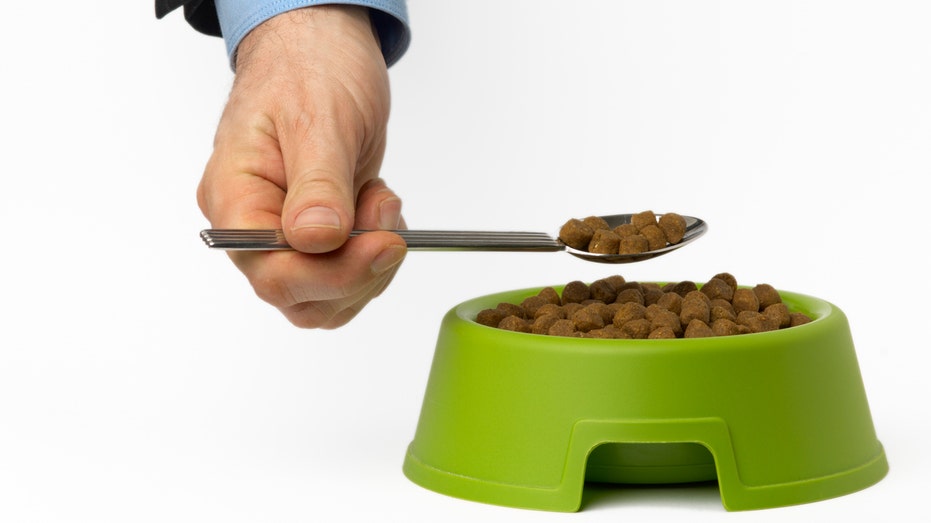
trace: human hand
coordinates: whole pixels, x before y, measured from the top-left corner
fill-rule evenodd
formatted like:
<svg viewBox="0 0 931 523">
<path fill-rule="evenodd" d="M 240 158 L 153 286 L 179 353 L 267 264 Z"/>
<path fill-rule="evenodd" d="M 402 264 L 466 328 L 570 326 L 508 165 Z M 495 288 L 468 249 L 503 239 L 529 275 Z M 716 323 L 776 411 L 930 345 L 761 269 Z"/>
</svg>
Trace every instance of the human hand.
<svg viewBox="0 0 931 523">
<path fill-rule="evenodd" d="M 344 325 L 388 285 L 406 253 L 406 244 L 398 235 L 382 230 L 347 239 L 351 229 L 404 229 L 400 200 L 378 176 L 385 149 L 390 99 L 386 66 L 365 8 L 350 6 L 319 6 L 290 11 L 264 22 L 241 41 L 236 60 L 236 78 L 216 133 L 213 150 L 197 192 L 199 206 L 213 228 L 281 228 L 295 251 L 229 252 L 232 261 L 243 272 L 259 297 L 278 308 L 293 325 L 309 328 L 334 328 Z"/>
</svg>

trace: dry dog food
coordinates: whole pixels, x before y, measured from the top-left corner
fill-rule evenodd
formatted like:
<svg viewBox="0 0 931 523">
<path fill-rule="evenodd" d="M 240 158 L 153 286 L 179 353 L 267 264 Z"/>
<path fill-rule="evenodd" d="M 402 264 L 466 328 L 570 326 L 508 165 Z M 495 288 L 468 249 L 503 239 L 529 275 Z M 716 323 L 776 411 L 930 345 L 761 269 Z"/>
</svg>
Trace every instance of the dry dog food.
<svg viewBox="0 0 931 523">
<path fill-rule="evenodd" d="M 637 254 L 661 249 L 669 245 L 681 242 L 686 230 L 686 221 L 681 215 L 674 213 L 666 213 L 658 217 L 652 211 L 648 210 L 632 215 L 630 222 L 613 228 L 602 218 L 593 215 L 583 219 L 572 218 L 562 226 L 559 233 L 559 239 L 572 248 L 593 253 L 606 254 Z"/>
<path fill-rule="evenodd" d="M 741 287 L 730 273 L 719 273 L 700 286 L 691 280 L 665 284 L 632 282 L 617 274 L 588 284 L 574 280 L 565 285 L 560 293 L 550 286 L 519 304 L 503 303 L 478 313 L 476 320 L 480 324 L 513 331 L 558 336 L 623 339 L 657 339 L 726 336 L 769 331 L 797 326 L 812 321 L 805 313 L 790 311 L 774 287 L 768 284 Z"/>
</svg>

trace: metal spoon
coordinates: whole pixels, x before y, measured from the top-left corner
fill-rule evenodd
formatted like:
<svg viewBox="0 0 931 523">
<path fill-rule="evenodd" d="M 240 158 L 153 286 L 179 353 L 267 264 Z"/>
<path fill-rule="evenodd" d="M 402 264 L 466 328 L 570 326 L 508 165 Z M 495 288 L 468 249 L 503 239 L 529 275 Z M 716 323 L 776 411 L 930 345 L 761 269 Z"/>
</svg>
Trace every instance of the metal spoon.
<svg viewBox="0 0 931 523">
<path fill-rule="evenodd" d="M 565 251 L 574 256 L 590 261 L 604 263 L 628 263 L 642 261 L 671 252 L 692 242 L 707 231 L 707 225 L 702 219 L 683 215 L 686 223 L 685 233 L 681 241 L 656 250 L 633 254 L 608 254 L 592 253 L 570 247 L 560 240 L 545 233 L 531 232 L 462 231 L 440 230 L 399 230 L 389 231 L 401 235 L 410 250 L 463 251 L 497 251 L 538 252 Z M 205 229 L 199 235 L 209 248 L 221 250 L 249 250 L 260 251 L 292 249 L 280 229 Z M 631 221 L 632 214 L 621 214 L 601 217 L 613 228 Z M 355 230 L 351 232 L 350 238 L 371 231 Z"/>
</svg>

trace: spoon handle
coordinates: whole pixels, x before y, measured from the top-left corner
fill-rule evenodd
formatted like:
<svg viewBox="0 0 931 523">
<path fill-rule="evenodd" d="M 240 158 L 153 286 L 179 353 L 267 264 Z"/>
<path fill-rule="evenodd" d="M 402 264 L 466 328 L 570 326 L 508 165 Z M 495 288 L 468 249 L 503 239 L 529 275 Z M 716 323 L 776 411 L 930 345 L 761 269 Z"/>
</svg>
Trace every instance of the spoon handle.
<svg viewBox="0 0 931 523">
<path fill-rule="evenodd" d="M 488 251 L 560 251 L 565 249 L 565 245 L 548 234 L 535 232 L 482 231 L 428 230 L 389 230 L 405 239 L 408 249 L 421 250 L 444 250 L 448 251 L 465 250 Z M 288 250 L 292 248 L 287 242 L 281 229 L 207 229 L 200 232 L 201 238 L 209 248 L 224 250 Z M 353 230 L 349 237 L 353 237 L 371 231 Z"/>
</svg>

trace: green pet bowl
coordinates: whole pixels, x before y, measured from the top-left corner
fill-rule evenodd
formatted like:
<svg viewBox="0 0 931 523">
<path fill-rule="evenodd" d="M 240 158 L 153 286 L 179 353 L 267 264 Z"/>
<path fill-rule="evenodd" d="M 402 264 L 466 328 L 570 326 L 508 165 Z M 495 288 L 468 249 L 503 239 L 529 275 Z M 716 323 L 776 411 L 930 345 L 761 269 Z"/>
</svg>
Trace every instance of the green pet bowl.
<svg viewBox="0 0 931 523">
<path fill-rule="evenodd" d="M 518 303 L 541 289 L 527 289 L 479 297 L 456 306 L 443 319 L 416 433 L 404 460 L 404 473 L 412 482 L 445 495 L 498 505 L 565 512 L 579 511 L 585 481 L 627 484 L 665 484 L 717 480 L 723 504 L 727 510 L 762 509 L 828 499 L 861 490 L 881 480 L 888 470 L 885 454 L 875 432 L 846 316 L 835 305 L 806 295 L 780 292 L 790 310 L 807 313 L 814 322 L 773 332 L 710 338 L 659 340 L 618 340 L 557 337 L 513 332 L 484 326 L 473 321 L 479 311 L 502 302 Z"/>
</svg>

